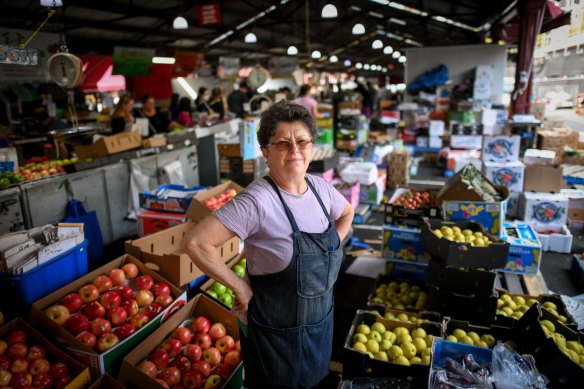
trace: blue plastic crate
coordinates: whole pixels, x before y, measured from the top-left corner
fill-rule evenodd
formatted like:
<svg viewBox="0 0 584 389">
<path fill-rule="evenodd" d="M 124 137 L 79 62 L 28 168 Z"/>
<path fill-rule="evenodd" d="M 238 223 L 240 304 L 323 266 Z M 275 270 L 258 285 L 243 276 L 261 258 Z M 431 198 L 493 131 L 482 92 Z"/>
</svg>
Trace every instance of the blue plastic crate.
<svg viewBox="0 0 584 389">
<path fill-rule="evenodd" d="M 32 303 L 83 276 L 88 273 L 87 245 L 89 241 L 85 240 L 84 242 L 36 268 L 19 275 L 12 275 L 0 274 L 0 296 L 10 296 L 10 306 L 20 309 L 27 309 Z M 18 306 L 27 306 L 22 308 Z"/>
<path fill-rule="evenodd" d="M 462 355 L 468 354 L 472 354 L 475 361 L 480 365 L 491 364 L 492 356 L 492 350 L 460 343 L 444 340 L 434 344 L 433 349 L 433 353 L 432 368 L 444 368 L 444 364 L 447 358 L 450 358 L 458 361 Z"/>
</svg>

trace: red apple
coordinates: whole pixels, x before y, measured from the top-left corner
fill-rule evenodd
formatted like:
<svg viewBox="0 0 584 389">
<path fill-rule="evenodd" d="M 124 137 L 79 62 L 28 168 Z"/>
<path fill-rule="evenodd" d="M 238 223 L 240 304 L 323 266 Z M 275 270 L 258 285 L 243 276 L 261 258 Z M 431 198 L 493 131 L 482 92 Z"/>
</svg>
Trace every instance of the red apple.
<svg viewBox="0 0 584 389">
<path fill-rule="evenodd" d="M 74 335 L 78 334 L 89 329 L 90 325 L 90 320 L 85 315 L 81 314 L 77 314 L 70 317 L 65 324 L 65 328 Z"/>
<path fill-rule="evenodd" d="M 134 299 L 125 299 L 127 300 L 123 300 L 120 306 L 126 310 L 128 317 L 130 317 L 138 313 L 139 311 L 139 307 L 137 303 Z"/>
<path fill-rule="evenodd" d="M 177 368 L 173 367 L 169 367 L 160 372 L 158 376 L 158 377 L 164 381 L 170 386 L 176 385 L 179 384 L 181 378 L 181 374 L 179 370 Z"/>
<path fill-rule="evenodd" d="M 137 366 L 140 371 L 141 371 L 150 377 L 154 379 L 156 378 L 157 374 L 157 366 L 152 361 L 144 360 Z"/>
<path fill-rule="evenodd" d="M 16 343 L 26 343 L 27 337 L 27 333 L 22 330 L 13 330 L 7 335 L 6 339 L 6 343 L 9 345 Z"/>
<path fill-rule="evenodd" d="M 173 331 L 172 338 L 178 339 L 183 345 L 185 345 L 189 344 L 192 338 L 192 334 L 190 330 L 188 328 L 184 327 L 180 327 L 178 328 L 177 328 Z"/>
<path fill-rule="evenodd" d="M 181 375 L 187 372 L 191 369 L 191 363 L 187 357 L 183 356 L 178 356 L 171 362 L 170 366 L 177 368 L 180 371 Z"/>
<path fill-rule="evenodd" d="M 221 355 L 220 351 L 216 348 L 215 347 L 211 347 L 203 351 L 203 359 L 207 362 L 212 366 L 214 366 L 218 365 L 221 361 Z"/>
<path fill-rule="evenodd" d="M 161 312 L 162 312 L 162 306 L 156 303 L 153 303 L 148 305 L 143 309 L 143 313 L 147 314 L 150 320 L 154 318 Z"/>
<path fill-rule="evenodd" d="M 123 324 L 114 331 L 114 332 L 118 337 L 121 341 L 127 338 L 133 334 L 136 330 L 132 324 L 130 323 L 127 323 Z"/>
<path fill-rule="evenodd" d="M 66 375 L 68 374 L 69 370 L 68 366 L 63 363 L 59 362 L 58 362 L 50 366 L 49 373 L 53 378 L 57 378 L 61 376 Z"/>
<path fill-rule="evenodd" d="M 193 363 L 201 359 L 202 355 L 202 351 L 201 347 L 195 344 L 189 344 L 183 349 L 182 354 L 183 355 L 189 358 L 192 364 Z"/>
<path fill-rule="evenodd" d="M 61 300 L 60 305 L 64 306 L 68 309 L 69 313 L 74 313 L 80 310 L 83 304 L 83 301 L 80 294 L 78 293 L 71 293 L 67 295 Z"/>
<path fill-rule="evenodd" d="M 148 315 L 142 312 L 136 314 L 130 318 L 130 322 L 135 328 L 137 330 L 141 328 L 147 323 L 148 323 L 150 319 L 149 319 Z"/>
<path fill-rule="evenodd" d="M 170 387 L 164 380 L 160 379 L 156 379 L 156 382 L 160 385 L 165 389 L 170 389 Z"/>
<path fill-rule="evenodd" d="M 222 354 L 224 354 L 234 349 L 235 345 L 234 339 L 230 336 L 226 335 L 221 338 L 218 339 L 215 344 L 215 347 L 219 349 Z"/>
<path fill-rule="evenodd" d="M 5 340 L 1 339 L 0 340 L 0 355 L 3 355 L 6 351 L 7 347 L 8 349 L 8 344 Z"/>
<path fill-rule="evenodd" d="M 153 292 L 155 296 L 164 295 L 169 295 L 171 294 L 171 290 L 168 284 L 164 282 L 160 281 L 157 281 L 153 286 L 151 291 Z"/>
<path fill-rule="evenodd" d="M 0 370 L 0 387 L 6 387 L 9 385 L 12 378 L 12 374 L 10 371 L 6 370 Z"/>
<path fill-rule="evenodd" d="M 50 368 L 51 366 L 48 360 L 43 358 L 39 359 L 37 359 L 31 362 L 29 370 L 31 374 L 36 375 L 49 373 Z"/>
<path fill-rule="evenodd" d="M 122 285 L 115 289 L 115 290 L 122 298 L 122 300 L 126 300 L 133 299 L 134 293 L 133 289 L 128 285 Z"/>
<path fill-rule="evenodd" d="M 96 335 L 88 331 L 84 331 L 78 334 L 77 334 L 76 338 L 79 340 L 88 347 L 92 349 L 93 349 L 96 344 L 97 340 L 97 339 Z"/>
<path fill-rule="evenodd" d="M 95 318 L 90 324 L 90 330 L 94 335 L 99 336 L 105 333 L 111 332 L 111 322 L 103 318 Z"/>
<path fill-rule="evenodd" d="M 196 333 L 193 340 L 194 343 L 200 346 L 201 350 L 205 350 L 212 346 L 212 340 L 208 333 Z"/>
<path fill-rule="evenodd" d="M 205 384 L 204 388 L 207 389 L 218 389 L 222 387 L 223 382 L 222 378 L 218 375 L 213 375 L 209 376 L 205 382 Z"/>
<path fill-rule="evenodd" d="M 237 340 L 235 343 L 235 350 L 239 351 L 240 353 L 241 351 L 241 345 L 240 340 Z"/>
<path fill-rule="evenodd" d="M 6 353 L 6 356 L 12 359 L 21 358 L 25 358 L 28 352 L 28 347 L 26 344 L 22 343 L 15 343 L 10 345 Z"/>
<path fill-rule="evenodd" d="M 215 368 L 213 371 L 213 374 L 219 375 L 222 379 L 226 380 L 233 372 L 234 371 L 234 367 L 226 363 L 219 363 Z"/>
<path fill-rule="evenodd" d="M 106 310 L 114 308 L 119 306 L 122 301 L 121 295 L 114 291 L 108 291 L 101 296 L 100 301 L 101 304 Z"/>
<path fill-rule="evenodd" d="M 110 278 L 104 275 L 100 275 L 93 280 L 93 285 L 95 285 L 98 289 L 100 293 L 104 293 L 112 288 L 113 284 Z"/>
<path fill-rule="evenodd" d="M 119 326 L 123 324 L 127 321 L 128 316 L 126 310 L 123 308 L 118 306 L 109 310 L 108 315 L 108 317 L 111 322 L 113 327 L 115 327 Z"/>
<path fill-rule="evenodd" d="M 152 352 L 149 358 L 149 360 L 153 362 L 157 367 L 159 369 L 165 368 L 168 364 L 170 360 L 170 359 L 169 355 L 167 351 L 160 348 L 158 348 Z"/>
<path fill-rule="evenodd" d="M 72 380 L 72 377 L 68 374 L 64 374 L 66 375 L 61 375 L 61 376 L 54 380 L 54 389 L 62 389 L 66 387 Z"/>
<path fill-rule="evenodd" d="M 104 307 L 97 301 L 92 301 L 83 308 L 83 313 L 90 321 L 96 319 L 94 318 L 103 317 L 106 313 L 106 311 Z"/>
<path fill-rule="evenodd" d="M 23 372 L 19 373 L 13 374 L 12 378 L 10 382 L 10 386 L 15 389 L 25 389 L 31 386 L 32 385 L 32 381 L 33 379 L 31 374 L 26 372 Z"/>
<path fill-rule="evenodd" d="M 203 378 L 206 378 L 210 375 L 211 371 L 211 365 L 207 362 L 203 360 L 200 360 L 193 363 L 192 364 L 192 369 L 201 372 Z"/>
<path fill-rule="evenodd" d="M 155 303 L 159 304 L 162 307 L 166 307 L 170 305 L 174 300 L 172 296 L 164 294 L 165 295 L 158 295 L 155 299 Z"/>
<path fill-rule="evenodd" d="M 192 330 L 193 332 L 197 333 L 201 332 L 202 333 L 207 333 L 209 330 L 210 326 L 210 322 L 206 317 L 200 316 L 193 321 Z"/>
<path fill-rule="evenodd" d="M 143 275 L 136 278 L 136 285 L 139 290 L 149 290 L 153 287 L 154 283 L 154 282 L 153 278 L 149 275 Z"/>
<path fill-rule="evenodd" d="M 180 340 L 171 338 L 166 340 L 165 340 L 160 347 L 168 352 L 170 357 L 173 358 L 179 355 L 181 351 L 182 347 L 182 344 Z"/>
<path fill-rule="evenodd" d="M 137 302 L 139 307 L 143 307 L 148 305 L 152 303 L 154 299 L 153 293 L 148 290 L 140 290 L 136 293 L 135 298 L 136 302 Z"/>
<path fill-rule="evenodd" d="M 31 346 L 28 352 L 27 357 L 28 360 L 33 360 L 40 359 L 45 357 L 46 352 L 44 347 L 39 345 L 34 345 L 32 346 Z"/>
<path fill-rule="evenodd" d="M 135 278 L 138 274 L 138 268 L 135 264 L 131 263 L 125 263 L 121 268 L 124 272 L 127 280 L 131 280 Z"/>
<path fill-rule="evenodd" d="M 199 389 L 202 385 L 203 381 L 203 377 L 200 371 L 196 370 L 191 370 L 191 371 L 184 373 L 182 379 L 182 384 L 185 388 L 190 389 Z"/>
<path fill-rule="evenodd" d="M 63 326 L 70 316 L 70 314 L 66 307 L 59 305 L 55 305 L 48 308 L 45 313 L 49 318 L 59 325 Z"/>
<path fill-rule="evenodd" d="M 209 335 L 210 335 L 212 340 L 215 341 L 220 338 L 221 338 L 226 335 L 226 330 L 223 324 L 221 323 L 215 323 L 210 327 L 209 331 Z"/>
<path fill-rule="evenodd" d="M 17 359 L 13 359 L 13 360 L 10 367 L 10 371 L 13 373 L 20 373 L 28 371 L 29 363 L 29 361 L 24 358 L 15 358 Z"/>
<path fill-rule="evenodd" d="M 99 292 L 98 288 L 94 285 L 90 284 L 89 284 L 82 286 L 79 290 L 79 294 L 81 297 L 82 301 L 86 304 L 94 301 L 98 299 L 99 297 Z"/>
<path fill-rule="evenodd" d="M 6 355 L 0 355 L 0 371 L 4 370 L 8 370 L 11 364 L 11 359 Z"/>
<path fill-rule="evenodd" d="M 224 362 L 232 366 L 233 367 L 237 367 L 241 361 L 241 355 L 240 351 L 236 350 L 230 350 L 224 357 Z"/>
<path fill-rule="evenodd" d="M 115 269 L 110 270 L 108 276 L 114 285 L 124 285 L 126 278 L 125 274 L 123 270 L 118 268 L 113 268 Z"/>
<path fill-rule="evenodd" d="M 53 388 L 53 378 L 48 374 L 40 374 L 33 377 L 32 387 L 35 389 L 49 389 Z"/>
<path fill-rule="evenodd" d="M 119 339 L 115 334 L 111 333 L 105 333 L 98 338 L 96 345 L 96 350 L 101 353 L 106 351 L 117 345 L 119 343 Z"/>
</svg>

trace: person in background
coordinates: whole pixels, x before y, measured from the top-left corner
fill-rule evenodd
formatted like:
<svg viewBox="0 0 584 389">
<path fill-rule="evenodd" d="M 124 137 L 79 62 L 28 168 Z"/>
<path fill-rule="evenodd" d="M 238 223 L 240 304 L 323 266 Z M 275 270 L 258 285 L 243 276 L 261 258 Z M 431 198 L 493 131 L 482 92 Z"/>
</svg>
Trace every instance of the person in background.
<svg viewBox="0 0 584 389">
<path fill-rule="evenodd" d="M 244 82 L 239 83 L 239 89 L 235 90 L 229 94 L 227 100 L 229 111 L 233 112 L 238 118 L 243 118 L 245 114 L 244 108 L 244 104 L 249 101 L 249 86 Z"/>
<path fill-rule="evenodd" d="M 280 88 L 278 92 L 279 93 L 284 94 L 286 100 L 290 100 L 292 96 L 292 92 L 290 88 L 286 86 L 285 86 L 281 88 Z"/>
<path fill-rule="evenodd" d="M 311 85 L 305 84 L 300 87 L 299 95 L 294 101 L 294 102 L 303 106 L 317 119 L 321 119 L 326 117 L 326 115 L 319 112 L 317 106 L 318 104 L 316 100 L 310 96 Z"/>
<path fill-rule="evenodd" d="M 357 86 L 355 90 L 357 92 L 361 95 L 362 110 L 362 114 L 366 116 L 366 117 L 370 117 L 371 113 L 371 95 L 369 90 L 364 84 L 359 81 L 357 81 Z"/>
<path fill-rule="evenodd" d="M 171 116 L 171 120 L 178 121 L 178 117 L 180 112 L 179 100 L 179 96 L 180 97 L 178 93 L 173 93 L 171 98 L 171 102 L 169 108 L 169 109 Z"/>
<path fill-rule="evenodd" d="M 317 134 L 317 126 L 313 115 L 302 106 L 290 101 L 280 100 L 262 113 L 257 138 L 270 170 L 267 176 L 257 179 L 229 202 L 199 223 L 185 235 L 181 244 L 184 251 L 203 272 L 231 289 L 235 295 L 234 310 L 239 320 L 241 345 L 245 374 L 245 388 L 313 388 L 328 374 L 333 341 L 333 289 L 343 258 L 342 242 L 350 231 L 354 210 L 344 197 L 324 179 L 306 173 Z M 236 235 L 244 241 L 249 282 L 237 276 L 218 256 L 218 247 Z"/>
<path fill-rule="evenodd" d="M 130 132 L 135 121 L 133 114 L 134 105 L 134 101 L 132 97 L 128 95 L 123 95 L 120 99 L 114 110 L 111 120 L 111 127 L 114 134 L 124 132 Z"/>
<path fill-rule="evenodd" d="M 170 131 L 174 128 L 178 128 L 182 129 L 185 127 L 174 121 L 170 120 L 169 116 L 156 108 L 154 97 L 148 95 L 144 95 L 141 100 L 143 105 L 142 108 L 136 111 L 135 117 L 147 118 L 149 122 L 149 137 L 159 133 L 164 133 Z"/>
<path fill-rule="evenodd" d="M 219 119 L 223 119 L 228 109 L 227 103 L 223 95 L 221 88 L 215 87 L 212 91 L 210 100 L 209 105 L 213 111 L 219 114 Z"/>
<path fill-rule="evenodd" d="M 50 133 L 52 131 L 66 129 L 70 127 L 68 124 L 63 121 L 49 116 L 45 106 L 39 105 L 33 110 L 33 121 L 29 135 L 33 138 L 33 134 L 40 135 L 46 135 L 48 142 L 52 148 L 53 139 Z M 43 144 L 38 142 L 34 142 L 22 145 L 22 151 L 23 159 L 27 160 L 34 157 L 41 157 L 46 156 Z M 68 158 L 70 151 L 64 143 L 58 142 L 59 156 L 62 158 Z"/>
<path fill-rule="evenodd" d="M 217 113 L 210 107 L 209 102 L 211 95 L 210 91 L 205 87 L 200 87 L 199 89 L 197 98 L 195 103 L 196 111 L 206 117 L 206 120 L 211 120 L 220 118 L 218 113 Z"/>
<path fill-rule="evenodd" d="M 191 99 L 187 97 L 182 97 L 179 102 L 179 108 L 178 123 L 186 127 L 193 127 L 193 122 L 191 114 L 192 114 Z"/>
</svg>

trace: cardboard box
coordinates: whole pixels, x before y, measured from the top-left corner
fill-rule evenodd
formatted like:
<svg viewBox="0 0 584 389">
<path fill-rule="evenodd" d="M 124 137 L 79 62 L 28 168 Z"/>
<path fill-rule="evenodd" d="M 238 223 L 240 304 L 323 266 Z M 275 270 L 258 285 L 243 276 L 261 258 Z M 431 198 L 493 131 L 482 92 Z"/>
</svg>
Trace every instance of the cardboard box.
<svg viewBox="0 0 584 389">
<path fill-rule="evenodd" d="M 427 298 L 428 291 L 428 287 L 425 280 L 418 280 L 410 278 L 401 278 L 388 275 L 379 275 L 367 299 L 368 305 L 373 303 L 380 304 L 399 310 L 403 310 L 409 312 L 418 312 L 426 310 L 426 300 L 420 299 L 420 295 L 418 298 L 420 303 L 417 307 L 416 305 L 419 301 L 415 301 L 411 304 L 401 304 L 406 307 L 391 306 L 391 304 L 386 301 L 380 302 L 377 298 L 377 289 L 384 283 L 386 287 L 392 283 L 400 284 L 404 283 L 408 284 L 408 288 L 415 286 L 419 289 L 420 293 L 424 293 Z"/>
<path fill-rule="evenodd" d="M 468 321 L 474 324 L 483 325 L 490 325 L 494 322 L 496 314 L 498 295 L 494 289 L 491 295 L 484 296 L 472 294 L 466 295 L 456 293 L 435 287 L 430 287 L 430 291 L 428 301 L 428 309 L 439 312 L 444 316 L 448 316 L 454 319 Z"/>
<path fill-rule="evenodd" d="M 135 131 L 123 133 L 101 138 L 91 145 L 80 145 L 75 147 L 75 152 L 79 159 L 83 160 L 106 156 L 137 148 L 142 147 L 142 141 L 140 133 Z"/>
<path fill-rule="evenodd" d="M 511 192 L 523 192 L 524 180 L 524 173 L 525 167 L 523 163 L 519 161 L 507 162 L 499 162 L 483 161 L 483 173 L 494 185 L 505 186 Z"/>
<path fill-rule="evenodd" d="M 535 224 L 533 227 L 542 245 L 542 251 L 548 251 L 562 253 L 572 253 L 572 245 L 573 237 L 566 225 L 559 226 L 553 225 L 543 225 Z"/>
<path fill-rule="evenodd" d="M 520 136 L 516 135 L 514 136 L 485 136 L 482 149 L 482 157 L 483 161 L 502 162 L 514 162 L 519 160 L 520 140 L 521 140 Z"/>
<path fill-rule="evenodd" d="M 387 258 L 395 259 L 399 259 L 407 261 L 424 261 L 424 259 L 428 259 L 430 256 L 421 240 L 421 229 L 413 227 L 385 224 L 383 227 L 383 240 L 382 255 Z"/>
<path fill-rule="evenodd" d="M 390 308 L 383 304 L 371 302 L 372 303 L 368 303 L 367 310 L 371 312 L 375 311 L 379 313 L 382 317 L 389 320 L 411 322 L 411 321 L 399 320 L 396 316 L 405 314 L 410 318 L 416 318 L 416 321 L 419 322 L 427 321 L 435 323 L 442 323 L 441 315 L 437 312 L 428 311 L 410 312 Z M 384 316 L 387 314 L 392 315 L 396 318 L 391 318 L 391 316 Z"/>
<path fill-rule="evenodd" d="M 212 299 L 226 309 L 231 311 L 231 306 L 228 306 L 220 300 L 216 299 L 211 295 L 205 292 L 210 291 L 214 284 L 215 284 L 216 280 L 210 278 L 202 284 L 199 288 L 203 293 L 204 291 L 207 297 Z M 239 255 L 226 262 L 226 264 L 231 270 L 237 264 L 245 257 L 245 253 L 240 253 Z"/>
<path fill-rule="evenodd" d="M 410 166 L 408 165 L 392 165 L 391 162 L 388 167 L 388 171 L 387 175 L 389 179 L 389 180 L 393 182 L 397 180 L 400 181 L 404 180 L 408 180 L 410 175 Z"/>
<path fill-rule="evenodd" d="M 507 205 L 506 218 L 509 219 L 513 219 L 518 217 L 520 199 L 521 201 L 522 192 L 509 192 L 509 195 Z"/>
<path fill-rule="evenodd" d="M 471 221 L 443 222 L 441 221 L 426 220 L 422 225 L 421 232 L 421 237 L 422 243 L 427 249 L 433 259 L 444 266 L 455 267 L 496 269 L 504 267 L 508 256 L 510 245 L 486 232 L 484 227 L 479 223 Z M 487 247 L 471 246 L 470 244 L 451 241 L 437 236 L 433 231 L 443 226 L 452 227 L 457 226 L 462 230 L 468 229 L 474 232 L 481 232 L 483 236 L 487 236 L 491 242 Z"/>
<path fill-rule="evenodd" d="M 241 122 L 239 127 L 240 137 L 240 155 L 244 160 L 253 159 L 260 157 L 262 157 L 261 148 L 258 142 L 257 137 L 257 132 L 259 128 L 259 119 L 252 120 L 245 120 Z"/>
<path fill-rule="evenodd" d="M 116 380 L 110 375 L 106 373 L 106 374 L 102 376 L 96 381 L 92 384 L 90 385 L 88 389 L 125 389 L 125 385 L 124 387 L 120 382 Z"/>
<path fill-rule="evenodd" d="M 569 199 L 568 212 L 568 218 L 573 222 L 584 221 L 584 190 L 568 189 L 563 189 L 559 192 Z"/>
<path fill-rule="evenodd" d="M 497 111 L 493 109 L 484 109 L 478 112 L 475 112 L 475 120 L 476 122 L 484 125 L 485 126 L 491 126 L 497 123 Z"/>
<path fill-rule="evenodd" d="M 406 188 L 397 188 L 390 199 L 385 203 L 384 216 L 384 224 L 406 225 L 416 227 L 420 227 L 424 217 L 432 219 L 441 219 L 441 208 L 437 206 L 420 207 L 416 209 L 409 209 L 399 204 L 395 204 L 396 200 L 406 193 L 411 192 L 422 192 L 422 190 L 416 191 Z M 429 190 L 431 197 L 435 198 L 438 192 L 437 190 Z"/>
<path fill-rule="evenodd" d="M 217 145 L 218 149 L 219 157 L 240 157 L 241 155 L 241 149 L 240 144 L 219 144 Z"/>
<path fill-rule="evenodd" d="M 55 343 L 50 341 L 39 333 L 35 328 L 19 317 L 1 326 L 0 329 L 0 339 L 4 339 L 9 333 L 15 330 L 23 330 L 27 335 L 27 345 L 30 346 L 34 344 L 44 347 L 46 352 L 46 357 L 51 363 L 60 362 L 65 363 L 69 368 L 69 375 L 73 378 L 71 382 L 66 385 L 64 389 L 82 389 L 87 387 L 90 382 L 90 373 L 88 368 L 56 346 Z"/>
<path fill-rule="evenodd" d="M 519 218 L 525 222 L 533 225 L 538 224 L 549 226 L 552 225 L 558 226 L 565 225 L 567 221 L 569 203 L 569 199 L 565 196 L 561 194 L 543 193 L 539 193 L 525 192 L 521 200 L 520 207 Z"/>
<path fill-rule="evenodd" d="M 166 137 L 162 136 L 153 136 L 142 141 L 142 146 L 143 148 L 147 148 L 162 147 L 167 145 L 167 141 Z"/>
<path fill-rule="evenodd" d="M 396 150 L 392 151 L 389 155 L 389 163 L 391 167 L 391 165 L 398 166 L 396 165 L 405 166 L 409 166 L 411 162 L 411 154 L 409 150 L 410 149 L 404 149 L 402 150 Z"/>
<path fill-rule="evenodd" d="M 333 181 L 333 185 L 347 200 L 355 209 L 359 205 L 360 189 L 361 185 L 359 181 L 358 181 L 353 184 L 348 184 L 339 180 Z"/>
<path fill-rule="evenodd" d="M 513 299 L 516 297 L 522 297 L 526 303 L 530 300 L 536 300 L 540 304 L 547 302 L 553 303 L 557 308 L 557 313 L 565 317 L 567 321 L 564 324 L 570 328 L 577 329 L 578 325 L 573 316 L 568 311 L 560 295 L 554 294 L 546 294 L 535 296 L 509 293 L 507 290 L 497 290 L 500 300 L 503 295 L 508 295 Z M 516 326 L 518 319 L 501 315 L 497 315 L 496 321 L 496 325 L 510 328 Z M 545 307 L 541 306 L 541 310 L 547 310 Z"/>
<path fill-rule="evenodd" d="M 156 233 L 178 225 L 187 221 L 186 214 L 184 214 L 157 212 L 149 210 L 140 211 L 137 222 L 138 226 L 138 235 L 142 237 Z"/>
<path fill-rule="evenodd" d="M 403 177 L 393 177 L 389 176 L 387 183 L 388 187 L 393 189 L 399 187 L 407 187 L 409 184 L 409 176 Z"/>
<path fill-rule="evenodd" d="M 490 234 L 496 237 L 501 237 L 502 231 L 501 227 L 505 221 L 506 215 L 508 193 L 505 193 L 505 200 L 493 203 L 477 201 L 445 201 L 442 203 L 443 217 L 446 221 L 460 221 L 471 220 L 482 224 L 486 231 Z M 505 187 L 496 187 L 500 190 L 504 189 L 506 191 Z"/>
<path fill-rule="evenodd" d="M 35 327 L 42 328 L 43 332 L 49 335 L 58 342 L 63 341 L 62 346 L 77 360 L 89 366 L 92 379 L 96 379 L 101 375 L 107 372 L 116 377 L 123 358 L 123 356 L 141 342 L 175 311 L 179 307 L 186 303 L 186 293 L 169 284 L 174 301 L 160 313 L 132 335 L 107 351 L 101 354 L 86 346 L 71 333 L 51 320 L 44 312 L 48 308 L 56 304 L 69 293 L 76 292 L 84 285 L 91 282 L 99 275 L 108 274 L 111 269 L 118 268 L 128 262 L 136 264 L 139 270 L 139 274 L 146 274 L 152 276 L 155 281 L 163 281 L 169 283 L 167 280 L 130 255 L 124 255 L 116 259 L 41 299 L 35 302 L 32 307 L 30 321 Z"/>
<path fill-rule="evenodd" d="M 414 262 L 406 260 L 387 258 L 385 259 L 386 263 L 386 268 L 385 275 L 397 279 L 408 281 L 421 282 L 425 283 L 428 276 L 429 258 L 425 256 L 422 260 Z"/>
<path fill-rule="evenodd" d="M 204 219 L 204 218 L 212 213 L 212 210 L 206 207 L 203 203 L 203 201 L 220 194 L 224 192 L 229 189 L 234 189 L 237 193 L 241 192 L 243 188 L 237 184 L 232 182 L 228 182 L 214 187 L 207 190 L 203 192 L 199 193 L 192 198 L 191 203 L 187 211 L 187 217 L 193 221 L 198 222 Z"/>
<path fill-rule="evenodd" d="M 192 319 L 199 316 L 206 316 L 212 323 L 219 322 L 225 326 L 227 334 L 234 338 L 235 341 L 239 340 L 239 330 L 236 317 L 230 312 L 215 302 L 204 294 L 199 294 L 177 312 L 133 350 L 124 357 L 121 371 L 119 377 L 119 381 L 124 385 L 130 388 L 164 388 L 151 378 L 139 370 L 136 366 L 145 359 L 166 339 L 170 337 L 175 329 L 187 323 L 192 325 Z M 241 362 L 230 377 L 229 376 L 222 386 L 223 389 L 240 389 L 243 383 L 241 373 L 244 365 Z"/>
<path fill-rule="evenodd" d="M 385 172 L 379 172 L 378 177 L 373 184 L 369 185 L 361 185 L 359 195 L 359 203 L 379 205 L 384 195 L 386 187 L 386 179 L 387 177 Z"/>
<path fill-rule="evenodd" d="M 311 175 L 320 177 L 322 178 L 330 184 L 332 184 L 334 177 L 334 169 L 330 169 L 322 173 L 314 172 L 310 173 Z"/>
<path fill-rule="evenodd" d="M 205 277 L 205 274 L 194 263 L 187 254 L 183 253 L 181 249 L 181 242 L 186 233 L 194 227 L 195 223 L 188 222 L 136 240 L 129 240 L 125 242 L 125 251 L 144 263 L 154 267 L 159 273 L 177 287 L 182 287 L 197 279 Z M 226 262 L 235 256 L 239 253 L 239 244 L 240 240 L 237 236 L 226 242 L 218 248 L 218 252 L 222 260 Z"/>
<path fill-rule="evenodd" d="M 374 163 L 370 162 L 351 162 L 338 169 L 338 173 L 342 180 L 348 183 L 353 183 L 358 182 L 364 185 L 371 185 L 377 180 L 378 176 L 378 171 L 377 167 Z"/>
<path fill-rule="evenodd" d="M 537 274 L 541 261 L 542 245 L 536 233 L 529 224 L 518 222 L 513 223 L 509 222 L 504 222 L 503 233 L 501 240 L 508 242 L 510 245 L 509 253 L 505 267 L 499 270 L 513 273 L 524 274 Z"/>
<path fill-rule="evenodd" d="M 432 259 L 429 262 L 427 283 L 431 286 L 457 293 L 467 295 L 475 293 L 479 295 L 490 295 L 495 285 L 496 272 L 487 270 L 450 267 L 441 265 L 439 262 Z"/>
<path fill-rule="evenodd" d="M 477 157 L 456 156 L 448 159 L 448 169 L 452 171 L 453 173 L 457 173 L 463 169 L 466 165 L 470 164 L 474 166 L 479 170 L 483 169 L 482 168 L 482 160 Z"/>
<path fill-rule="evenodd" d="M 495 344 L 498 342 L 516 341 L 517 337 L 512 327 L 504 327 L 500 326 L 496 323 L 492 325 L 480 325 L 472 324 L 467 321 L 461 320 L 457 320 L 445 317 L 443 321 L 444 333 L 444 337 L 446 337 L 453 334 L 456 329 L 464 330 L 467 334 L 472 331 L 476 333 L 480 336 L 487 334 L 492 335 L 495 339 Z M 492 349 L 492 346 L 487 348 Z"/>
<path fill-rule="evenodd" d="M 555 151 L 534 149 L 527 149 L 524 154 L 523 160 L 526 165 L 549 165 L 553 164 L 555 159 L 556 155 Z"/>
<path fill-rule="evenodd" d="M 200 186 L 186 187 L 182 185 L 176 185 L 170 184 L 168 185 L 160 185 L 155 191 L 139 193 L 139 200 L 140 208 L 147 209 L 158 212 L 169 212 L 182 214 L 186 213 L 190 204 L 192 197 L 198 193 L 207 189 Z M 156 194 L 160 194 L 165 193 L 162 197 Z"/>
<path fill-rule="evenodd" d="M 565 184 L 563 176 L 563 167 L 560 165 L 525 165 L 524 188 L 524 192 L 548 192 L 559 193 L 564 188 Z"/>
<path fill-rule="evenodd" d="M 450 140 L 450 147 L 459 149 L 480 150 L 482 146 L 482 142 L 483 140 L 481 135 L 451 135 Z"/>
</svg>

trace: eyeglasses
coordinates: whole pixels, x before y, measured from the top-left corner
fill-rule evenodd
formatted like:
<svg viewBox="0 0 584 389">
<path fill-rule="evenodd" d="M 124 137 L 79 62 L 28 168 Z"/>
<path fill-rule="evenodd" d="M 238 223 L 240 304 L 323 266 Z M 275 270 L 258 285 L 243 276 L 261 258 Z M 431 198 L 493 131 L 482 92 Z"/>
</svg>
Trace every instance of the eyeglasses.
<svg viewBox="0 0 584 389">
<path fill-rule="evenodd" d="M 268 144 L 268 146 L 273 146 L 279 151 L 287 151 L 291 149 L 294 144 L 296 144 L 296 145 L 299 150 L 303 150 L 308 148 L 312 143 L 312 140 L 304 139 L 300 139 L 293 142 L 294 141 L 284 140 L 276 141 Z"/>
</svg>

